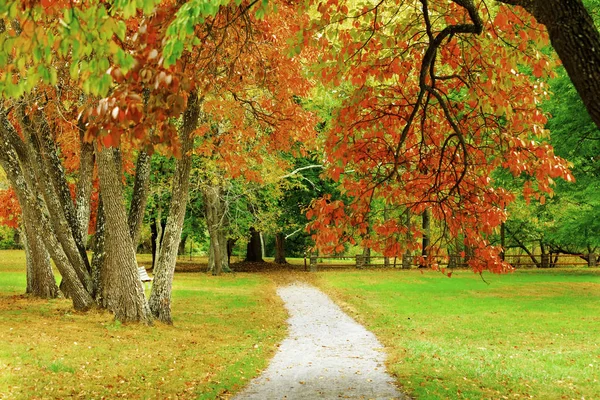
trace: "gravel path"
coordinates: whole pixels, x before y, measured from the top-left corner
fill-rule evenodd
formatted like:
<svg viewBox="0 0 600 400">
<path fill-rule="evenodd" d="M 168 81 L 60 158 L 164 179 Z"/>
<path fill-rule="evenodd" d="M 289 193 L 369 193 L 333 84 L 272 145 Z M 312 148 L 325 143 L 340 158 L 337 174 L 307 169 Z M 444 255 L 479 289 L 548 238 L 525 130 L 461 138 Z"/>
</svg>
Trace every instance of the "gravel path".
<svg viewBox="0 0 600 400">
<path fill-rule="evenodd" d="M 323 293 L 315 288 L 304 284 L 295 284 L 278 288 L 277 294 L 283 299 L 289 312 L 289 335 L 281 344 L 278 351 L 265 371 L 251 382 L 234 400 L 310 399 L 409 399 L 394 386 L 392 377 L 385 372 L 384 357 L 381 345 L 374 335 L 347 315 Z"/>
</svg>

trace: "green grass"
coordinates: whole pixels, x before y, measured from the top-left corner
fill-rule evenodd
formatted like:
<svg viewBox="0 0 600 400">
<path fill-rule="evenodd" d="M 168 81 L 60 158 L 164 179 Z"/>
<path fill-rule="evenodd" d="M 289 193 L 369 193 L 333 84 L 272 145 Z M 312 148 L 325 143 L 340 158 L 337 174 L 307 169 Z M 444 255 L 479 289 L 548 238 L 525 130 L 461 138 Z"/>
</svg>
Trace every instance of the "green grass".
<svg viewBox="0 0 600 400">
<path fill-rule="evenodd" d="M 456 272 L 451 279 L 435 272 L 405 271 L 340 271 L 319 273 L 315 282 L 344 306 L 346 310 L 373 331 L 387 347 L 389 369 L 408 393 L 420 399 L 477 399 L 481 398 L 600 399 L 600 269 L 571 269 L 544 271 L 524 271 L 502 276 L 484 275 L 488 285 L 478 275 L 465 271 Z"/>
<path fill-rule="evenodd" d="M 134 324 L 125 325 L 114 321 L 110 313 L 100 310 L 83 313 L 74 312 L 68 299 L 40 300 L 21 295 L 25 288 L 24 252 L 0 251 L 0 399 L 59 398 L 159 398 L 206 399 L 225 398 L 242 387 L 266 366 L 278 343 L 285 335 L 285 312 L 275 293 L 275 286 L 268 276 L 239 274 L 216 277 L 198 273 L 176 274 L 173 287 L 173 327 L 157 323 L 150 327 Z"/>
<path fill-rule="evenodd" d="M 385 345 L 389 369 L 406 391 L 418 399 L 534 398 L 539 399 L 600 399 L 600 269 L 526 270 L 503 276 L 485 275 L 486 281 L 468 271 L 457 271 L 450 279 L 436 272 L 377 270 L 333 270 L 310 274 L 286 271 L 258 274 L 239 273 L 216 277 L 200 273 L 176 273 L 173 289 L 173 326 L 158 324 L 151 327 L 116 323 L 108 312 L 97 310 L 83 314 L 74 312 L 68 300 L 38 300 L 21 295 L 25 287 L 24 256 L 22 252 L 0 251 L 0 399 L 55 398 L 81 397 L 86 398 L 176 398 L 204 399 L 227 398 L 265 367 L 277 344 L 285 335 L 285 312 L 275 293 L 275 285 L 305 279 L 326 291 L 352 315 L 376 334 Z"/>
</svg>

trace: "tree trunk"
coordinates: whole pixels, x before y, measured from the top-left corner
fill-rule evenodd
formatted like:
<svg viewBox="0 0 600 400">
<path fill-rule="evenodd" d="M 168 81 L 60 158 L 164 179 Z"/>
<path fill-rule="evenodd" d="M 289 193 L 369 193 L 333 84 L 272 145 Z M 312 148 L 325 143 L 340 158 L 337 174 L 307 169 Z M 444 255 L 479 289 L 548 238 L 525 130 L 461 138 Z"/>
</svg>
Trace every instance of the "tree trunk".
<svg viewBox="0 0 600 400">
<path fill-rule="evenodd" d="M 221 196 L 223 189 L 219 184 L 204 188 L 203 192 L 206 220 L 208 228 L 210 240 L 209 261 L 208 269 L 214 275 L 219 275 L 224 271 L 229 273 L 229 260 L 227 256 L 227 239 L 225 231 L 226 225 L 225 205 Z"/>
<path fill-rule="evenodd" d="M 94 290 L 92 295 L 98 304 L 103 304 L 102 295 L 103 291 L 102 287 L 101 274 L 102 269 L 103 269 L 106 257 L 105 240 L 105 216 L 102 198 L 100 194 L 98 205 L 96 221 L 95 234 L 93 245 L 93 253 L 91 265 L 92 271 L 92 280 L 94 284 Z"/>
<path fill-rule="evenodd" d="M 66 248 L 68 257 L 75 250 L 79 253 L 79 257 L 74 255 L 70 257 L 75 266 L 82 262 L 81 268 L 85 269 L 89 275 L 91 270 L 84 243 L 83 235 L 80 228 L 75 207 L 71 195 L 62 164 L 58 156 L 56 145 L 49 126 L 41 110 L 36 111 L 33 115 L 33 123 L 25 114 L 23 105 L 18 110 L 23 129 L 28 139 L 31 155 L 38 155 L 32 158 L 34 169 L 46 196 L 46 202 L 51 210 L 58 216 L 60 225 L 66 225 L 60 228 L 59 234 L 63 237 L 63 244 Z M 71 240 L 76 248 L 72 250 Z"/>
<path fill-rule="evenodd" d="M 500 256 L 503 262 L 505 259 L 506 237 L 505 232 L 505 223 L 503 222 L 500 227 L 501 245 L 502 250 L 501 251 Z"/>
<path fill-rule="evenodd" d="M 367 247 L 364 247 L 363 250 L 363 266 L 370 266 L 371 262 L 371 248 Z"/>
<path fill-rule="evenodd" d="M 50 256 L 41 239 L 37 236 L 36 232 L 29 215 L 22 215 L 28 220 L 24 221 L 25 233 L 23 236 L 23 241 L 26 253 L 27 275 L 27 293 L 36 297 L 49 299 L 57 297 L 59 292 L 50 261 Z"/>
<path fill-rule="evenodd" d="M 255 262 L 263 262 L 262 253 L 262 246 L 260 232 L 256 231 L 252 226 L 250 229 L 250 240 L 247 246 L 247 250 L 246 261 Z"/>
<path fill-rule="evenodd" d="M 185 255 L 185 248 L 187 241 L 188 235 L 183 233 L 178 247 L 178 255 Z"/>
<path fill-rule="evenodd" d="M 151 229 L 151 235 L 152 257 L 152 267 L 153 275 L 155 270 L 160 248 L 160 238 L 158 230 L 158 225 L 160 225 L 160 220 L 157 225 L 157 221 L 156 218 L 152 218 L 150 227 Z"/>
<path fill-rule="evenodd" d="M 88 232 L 91 210 L 91 196 L 93 185 L 94 155 L 93 143 L 87 143 L 83 141 L 83 128 L 80 123 L 80 149 L 80 159 L 79 176 L 76 189 L 76 219 L 83 242 L 83 246 L 87 248 L 88 238 Z"/>
<path fill-rule="evenodd" d="M 87 271 L 79 269 L 73 265 L 64 250 L 47 216 L 48 212 L 42 199 L 34 195 L 42 192 L 37 185 L 37 181 L 33 171 L 27 148 L 9 121 L 4 110 L 0 110 L 0 144 L 2 144 L 2 151 L 0 151 L 0 164 L 4 170 L 16 193 L 24 215 L 34 221 L 33 226 L 37 237 L 42 239 L 65 283 L 65 287 L 71 295 L 74 308 L 80 311 L 85 311 L 92 307 L 93 300 L 87 288 L 88 284 L 85 275 Z"/>
<path fill-rule="evenodd" d="M 229 238 L 227 240 L 227 257 L 228 265 L 231 265 L 231 258 L 236 241 L 236 240 Z"/>
<path fill-rule="evenodd" d="M 537 21 L 546 26 L 552 44 L 592 119 L 599 128 L 600 126 L 600 78 L 600 35 L 589 13 L 581 0 L 498 0 L 502 3 L 521 6 L 534 16 Z"/>
<path fill-rule="evenodd" d="M 430 218 L 429 211 L 425 210 L 422 215 L 422 256 L 427 264 L 429 264 L 429 260 L 427 259 L 429 255 L 430 237 Z M 420 265 L 420 267 L 424 267 L 424 265 Z"/>
<path fill-rule="evenodd" d="M 275 237 L 275 258 L 274 262 L 278 264 L 287 264 L 286 258 L 285 255 L 285 237 L 283 233 L 277 233 Z"/>
<path fill-rule="evenodd" d="M 151 158 L 146 151 L 140 151 L 138 155 L 132 200 L 129 211 L 128 222 L 129 230 L 134 248 L 137 252 L 137 248 L 147 201 L 149 190 L 150 165 Z"/>
<path fill-rule="evenodd" d="M 123 199 L 120 168 L 117 168 L 112 147 L 97 150 L 98 171 L 103 204 L 106 228 L 105 244 L 106 248 L 106 257 L 101 273 L 102 297 L 102 304 L 115 314 L 115 319 L 124 322 L 136 322 L 151 323 L 150 311 L 145 296 L 143 286 L 138 274 L 136 256 L 127 222 L 127 215 Z"/>
<path fill-rule="evenodd" d="M 200 104 L 196 93 L 191 93 L 188 99 L 188 105 L 183 117 L 183 122 L 180 132 L 181 156 L 177 163 L 173 184 L 172 195 L 167 222 L 158 260 L 155 270 L 153 284 L 149 302 L 152 313 L 156 318 L 165 323 L 172 324 L 171 309 L 171 294 L 178 247 L 181 236 L 188 198 L 189 184 L 189 177 L 191 169 L 191 150 L 193 146 L 192 132 L 197 128 L 200 110 Z"/>
</svg>

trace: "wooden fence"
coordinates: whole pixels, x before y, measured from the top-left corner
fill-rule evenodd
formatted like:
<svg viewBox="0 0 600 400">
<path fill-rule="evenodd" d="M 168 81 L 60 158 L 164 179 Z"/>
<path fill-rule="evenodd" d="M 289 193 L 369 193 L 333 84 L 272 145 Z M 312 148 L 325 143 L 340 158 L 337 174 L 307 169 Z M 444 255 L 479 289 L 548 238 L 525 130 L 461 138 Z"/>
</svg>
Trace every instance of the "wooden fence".
<svg viewBox="0 0 600 400">
<path fill-rule="evenodd" d="M 384 267 L 409 269 L 415 267 L 419 267 L 420 263 L 421 257 L 406 254 L 400 257 L 366 256 L 361 255 L 349 256 L 341 256 L 337 255 L 331 256 L 323 255 L 309 254 L 304 256 L 304 264 L 305 270 L 315 271 L 320 268 L 371 268 Z M 504 260 L 516 268 L 527 267 L 538 267 L 545 268 L 586 266 L 593 267 L 597 266 L 598 255 L 594 254 L 543 254 L 531 255 L 524 254 L 522 255 L 505 255 Z M 452 268 L 464 268 L 468 267 L 467 260 L 463 257 L 459 255 L 452 255 L 447 258 L 436 260 L 439 267 Z"/>
</svg>

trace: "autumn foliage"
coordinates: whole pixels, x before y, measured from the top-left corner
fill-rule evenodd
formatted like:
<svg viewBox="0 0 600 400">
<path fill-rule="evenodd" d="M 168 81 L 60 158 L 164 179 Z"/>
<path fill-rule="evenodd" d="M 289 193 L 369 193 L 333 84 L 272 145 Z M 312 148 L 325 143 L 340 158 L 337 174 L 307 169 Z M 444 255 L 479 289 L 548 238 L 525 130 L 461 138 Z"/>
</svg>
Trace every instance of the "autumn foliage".
<svg viewBox="0 0 600 400">
<path fill-rule="evenodd" d="M 539 110 L 539 104 L 547 95 L 544 79 L 553 61 L 537 49 L 547 40 L 543 29 L 527 14 L 516 8 L 486 6 L 485 2 L 476 2 L 472 8 L 444 1 L 400 2 L 399 7 L 386 7 L 386 0 L 371 7 L 356 7 L 350 2 L 331 0 L 318 5 L 318 16 L 304 30 L 304 44 L 326 49 L 317 72 L 324 82 L 334 87 L 350 82 L 325 143 L 329 175 L 342 185 L 346 201 L 325 198 L 315 201 L 310 215 L 316 217 L 310 225 L 318 246 L 328 251 L 341 250 L 340 242 L 361 240 L 363 245 L 391 256 L 419 248 L 419 238 L 424 234 L 419 224 L 406 224 L 406 215 L 418 216 L 427 210 L 438 222 L 441 232 L 428 250 L 432 256 L 444 256 L 445 239 L 459 236 L 474 255 L 468 263 L 477 271 L 488 269 L 497 272 L 511 268 L 499 259 L 500 248 L 491 246 L 488 238 L 506 218 L 506 207 L 515 196 L 494 182 L 494 171 L 507 168 L 514 176 L 528 176 L 524 196 L 542 201 L 552 193 L 552 181 L 559 177 L 572 180 L 565 161 L 555 156 L 552 147 L 544 142 L 546 116 Z M 435 265 L 437 257 L 429 257 L 428 263 Z"/>
</svg>

